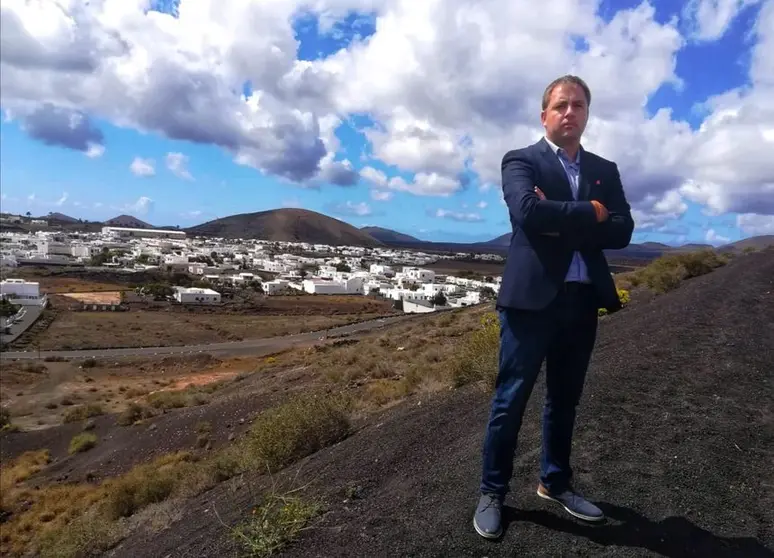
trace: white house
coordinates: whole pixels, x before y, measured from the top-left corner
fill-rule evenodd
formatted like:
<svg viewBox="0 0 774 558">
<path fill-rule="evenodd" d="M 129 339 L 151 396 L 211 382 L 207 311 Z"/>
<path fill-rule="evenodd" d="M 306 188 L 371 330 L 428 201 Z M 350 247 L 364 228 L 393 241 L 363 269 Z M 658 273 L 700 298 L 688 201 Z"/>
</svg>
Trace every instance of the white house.
<svg viewBox="0 0 774 558">
<path fill-rule="evenodd" d="M 345 287 L 347 294 L 364 294 L 365 291 L 364 286 L 364 278 L 360 276 L 352 276 L 344 281 Z"/>
<path fill-rule="evenodd" d="M 175 287 L 176 291 L 174 297 L 179 303 L 186 304 L 196 303 L 203 304 L 217 304 L 221 302 L 221 294 L 211 289 L 203 288 L 191 288 Z"/>
<path fill-rule="evenodd" d="M 275 280 L 264 282 L 262 286 L 263 290 L 266 295 L 272 295 L 277 293 L 289 287 L 289 282 L 285 280 L 275 279 Z"/>
<path fill-rule="evenodd" d="M 430 302 L 422 300 L 403 300 L 403 313 L 428 313 L 436 311 L 434 305 Z"/>
<path fill-rule="evenodd" d="M 340 282 L 313 278 L 315 279 L 305 279 L 302 284 L 305 292 L 313 294 L 344 294 L 347 292 L 346 285 Z"/>
<path fill-rule="evenodd" d="M 371 264 L 369 270 L 371 274 L 376 275 L 382 275 L 386 277 L 391 277 L 395 275 L 395 272 L 392 267 L 388 265 L 376 264 Z"/>
<path fill-rule="evenodd" d="M 435 277 L 435 272 L 431 270 L 421 268 L 413 267 L 403 267 L 403 274 L 407 277 L 417 282 L 424 283 L 429 283 L 434 281 Z"/>
<path fill-rule="evenodd" d="M 7 299 L 11 302 L 18 305 L 39 305 L 41 301 L 39 286 L 39 282 L 29 282 L 22 279 L 7 279 L 0 282 L 0 296 Z"/>
</svg>

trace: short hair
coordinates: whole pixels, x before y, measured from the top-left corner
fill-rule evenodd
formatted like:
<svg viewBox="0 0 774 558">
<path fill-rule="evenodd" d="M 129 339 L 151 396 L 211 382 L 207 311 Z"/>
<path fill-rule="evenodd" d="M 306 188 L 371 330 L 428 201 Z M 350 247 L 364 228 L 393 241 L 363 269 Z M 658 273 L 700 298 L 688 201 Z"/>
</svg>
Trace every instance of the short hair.
<svg viewBox="0 0 774 558">
<path fill-rule="evenodd" d="M 554 89 L 558 86 L 564 84 L 573 84 L 582 88 L 588 105 L 590 106 L 591 98 L 591 93 L 589 88 L 585 81 L 579 77 L 574 75 L 564 75 L 551 82 L 545 89 L 542 99 L 542 110 L 545 110 L 548 106 L 551 95 Z"/>
</svg>

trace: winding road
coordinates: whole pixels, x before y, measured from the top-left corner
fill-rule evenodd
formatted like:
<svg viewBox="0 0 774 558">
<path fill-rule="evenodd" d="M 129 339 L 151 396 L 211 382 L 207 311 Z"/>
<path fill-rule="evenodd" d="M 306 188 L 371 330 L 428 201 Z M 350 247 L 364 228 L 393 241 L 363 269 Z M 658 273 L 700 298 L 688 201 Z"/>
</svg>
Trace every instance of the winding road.
<svg viewBox="0 0 774 558">
<path fill-rule="evenodd" d="M 279 351 L 318 340 L 321 335 L 330 336 L 363 333 L 412 319 L 435 315 L 435 312 L 425 314 L 409 314 L 372 320 L 316 331 L 279 337 L 261 338 L 230 342 L 177 346 L 116 348 L 112 349 L 61 350 L 41 351 L 33 350 L 0 353 L 0 361 L 20 359 L 42 359 L 48 357 L 58 357 L 72 359 L 99 358 L 111 358 L 145 356 L 174 355 L 200 353 L 208 353 L 214 356 L 230 356 L 263 354 Z"/>
</svg>

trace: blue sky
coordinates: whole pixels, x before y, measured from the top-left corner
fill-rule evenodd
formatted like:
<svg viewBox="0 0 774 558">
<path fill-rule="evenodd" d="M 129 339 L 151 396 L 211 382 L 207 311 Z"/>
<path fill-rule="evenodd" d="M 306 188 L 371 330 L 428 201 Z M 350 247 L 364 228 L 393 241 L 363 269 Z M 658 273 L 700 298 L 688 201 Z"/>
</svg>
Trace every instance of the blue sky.
<svg viewBox="0 0 774 558">
<path fill-rule="evenodd" d="M 104 134 L 104 154 L 90 158 L 84 152 L 35 140 L 23 128 L 22 119 L 4 120 L 0 125 L 0 181 L 3 211 L 43 215 L 55 211 L 86 219 L 103 220 L 126 212 L 157 225 L 192 225 L 226 215 L 285 207 L 301 207 L 334 216 L 358 226 L 377 225 L 394 229 L 428 240 L 481 241 L 509 232 L 507 209 L 501 202 L 499 184 L 485 191 L 475 174 L 466 186 L 450 197 L 421 196 L 396 190 L 389 201 L 374 200 L 371 186 L 362 179 L 352 186 L 291 184 L 250 166 L 235 164 L 233 155 L 219 146 L 165 138 L 162 133 L 119 126 L 95 113 L 91 123 Z M 707 113 L 696 106 L 714 95 L 748 84 L 751 44 L 748 32 L 758 14 L 757 7 L 743 11 L 719 40 L 701 42 L 689 40 L 677 53 L 675 74 L 685 82 L 681 89 L 665 84 L 649 95 L 646 110 L 651 116 L 662 108 L 671 108 L 673 121 L 685 120 L 696 131 Z M 713 238 L 736 240 L 748 235 L 736 226 L 736 213 L 730 212 L 714 215 L 694 200 L 684 199 L 686 210 L 677 218 L 662 222 L 660 232 L 638 228 L 634 241 L 657 241 L 669 243 L 706 242 L 711 228 Z M 319 61 L 348 46 L 355 35 L 364 40 L 375 32 L 375 17 L 360 13 L 338 23 L 332 32 L 320 33 L 317 16 L 308 15 L 295 21 L 294 30 L 299 43 L 298 59 Z M 357 170 L 369 165 L 391 176 L 401 175 L 410 180 L 411 174 L 362 155 L 372 153 L 362 129 L 368 115 L 347 119 L 335 131 L 340 145 L 335 160 L 348 159 Z M 663 25 L 679 15 L 673 1 L 655 0 L 656 20 Z M 167 153 L 181 153 L 187 158 L 185 166 L 192 179 L 182 178 L 166 167 Z M 609 20 L 618 10 L 637 7 L 638 2 L 603 1 L 598 15 Z M 138 176 L 129 169 L 136 157 L 152 162 L 155 172 L 152 176 Z M 690 31 L 683 22 L 677 28 L 687 37 Z"/>
</svg>

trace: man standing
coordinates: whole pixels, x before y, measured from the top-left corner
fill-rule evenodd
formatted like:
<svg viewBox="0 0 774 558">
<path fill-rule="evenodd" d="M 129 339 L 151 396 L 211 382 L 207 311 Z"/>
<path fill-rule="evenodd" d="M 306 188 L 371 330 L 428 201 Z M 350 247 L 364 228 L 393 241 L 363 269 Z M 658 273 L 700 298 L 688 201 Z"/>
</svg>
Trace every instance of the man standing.
<svg viewBox="0 0 774 558">
<path fill-rule="evenodd" d="M 543 447 L 537 496 L 559 503 L 569 514 L 587 521 L 603 520 L 603 511 L 573 490 L 570 454 L 576 412 L 596 337 L 598 307 L 616 311 L 621 305 L 603 250 L 625 248 L 630 242 L 634 225 L 616 164 L 584 150 L 579 143 L 587 122 L 591 96 L 588 86 L 579 77 L 567 75 L 550 83 L 543 94 L 541 117 L 546 136 L 533 145 L 506 153 L 502 162 L 502 186 L 512 225 L 512 235 L 496 309 L 501 326 L 498 376 L 484 443 L 480 499 L 474 515 L 474 527 L 481 536 L 495 539 L 502 534 L 501 509 L 513 471 L 513 460 L 523 414 L 542 364 L 546 360 L 546 397 L 543 414 Z"/>
</svg>

